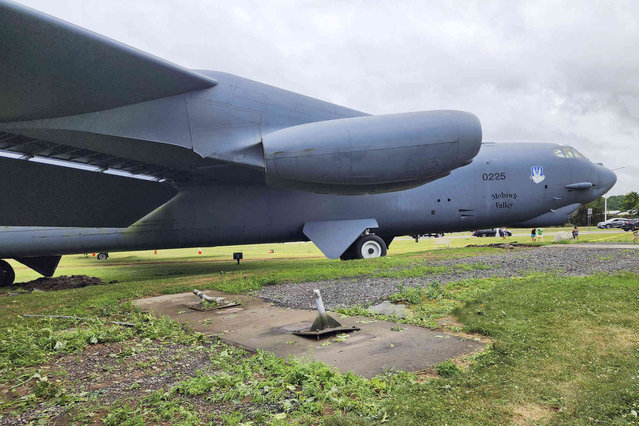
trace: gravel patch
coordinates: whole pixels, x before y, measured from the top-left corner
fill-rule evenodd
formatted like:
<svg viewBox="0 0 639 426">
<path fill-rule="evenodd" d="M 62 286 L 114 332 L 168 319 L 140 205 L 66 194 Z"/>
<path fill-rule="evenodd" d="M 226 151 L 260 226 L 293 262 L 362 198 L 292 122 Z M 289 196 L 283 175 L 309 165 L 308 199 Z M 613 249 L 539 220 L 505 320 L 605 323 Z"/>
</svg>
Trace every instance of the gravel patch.
<svg viewBox="0 0 639 426">
<path fill-rule="evenodd" d="M 381 278 L 369 276 L 332 280 L 298 283 L 288 283 L 266 286 L 256 292 L 256 296 L 280 306 L 301 309 L 315 310 L 312 294 L 313 289 L 320 289 L 326 308 L 332 309 L 360 304 L 366 305 L 384 300 L 397 291 L 399 286 L 426 287 L 433 282 L 445 283 L 477 278 L 526 276 L 532 272 L 551 273 L 569 276 L 584 276 L 600 273 L 613 273 L 623 271 L 639 272 L 639 249 L 582 248 L 557 245 L 547 247 L 505 251 L 501 254 L 480 255 L 466 258 L 437 261 L 424 261 L 424 265 L 447 267 L 448 271 L 440 274 L 433 273 L 421 277 L 401 278 Z M 491 267 L 489 269 L 472 269 L 455 265 L 474 265 Z"/>
</svg>

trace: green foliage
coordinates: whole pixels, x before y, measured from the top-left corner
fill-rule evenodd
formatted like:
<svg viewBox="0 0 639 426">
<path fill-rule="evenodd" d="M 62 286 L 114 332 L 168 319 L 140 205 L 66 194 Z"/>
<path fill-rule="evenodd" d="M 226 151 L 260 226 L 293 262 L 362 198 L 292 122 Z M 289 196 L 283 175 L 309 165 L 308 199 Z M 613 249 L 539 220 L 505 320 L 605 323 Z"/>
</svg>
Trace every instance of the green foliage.
<svg viewBox="0 0 639 426">
<path fill-rule="evenodd" d="M 111 410 L 107 415 L 104 420 L 105 425 L 110 426 L 118 426 L 123 425 L 123 426 L 146 425 L 145 420 L 142 415 L 128 404 L 124 404 L 123 406 L 117 406 L 111 409 Z"/>
<path fill-rule="evenodd" d="M 386 403 L 393 424 L 511 424 L 515 422 L 535 422 L 559 424 L 586 424 L 590 423 L 623 424 L 635 422 L 633 412 L 639 404 L 639 383 L 636 379 L 639 368 L 639 340 L 635 337 L 639 326 L 636 306 L 639 301 L 639 277 L 636 273 L 588 277 L 531 276 L 526 278 L 501 280 L 491 288 L 478 293 L 454 311 L 467 330 L 491 336 L 494 342 L 490 349 L 473 357 L 467 370 L 453 380 L 441 379 L 400 387 Z M 534 407 L 537 417 L 521 418 L 517 407 Z M 473 292 L 467 287 L 468 296 Z"/>
<path fill-rule="evenodd" d="M 570 219 L 570 223 L 579 226 L 588 226 L 588 217 L 587 212 L 589 208 L 593 209 L 591 220 L 591 224 L 595 225 L 599 222 L 604 220 L 604 201 L 603 197 L 600 197 L 595 200 L 589 203 L 581 205 L 572 215 Z"/>
<path fill-rule="evenodd" d="M 621 210 L 627 211 L 635 213 L 639 208 L 639 193 L 635 192 L 636 191 L 631 191 L 625 195 L 621 203 Z"/>
<path fill-rule="evenodd" d="M 257 403 L 269 403 L 279 407 L 280 412 L 285 412 L 294 417 L 309 414 L 318 415 L 326 404 L 336 409 L 354 413 L 374 419 L 381 419 L 384 415 L 379 401 L 401 383 L 411 379 L 411 374 L 389 375 L 366 380 L 351 373 L 340 374 L 337 370 L 322 363 L 302 361 L 292 358 L 285 361 L 269 353 L 260 351 L 254 356 L 247 358 L 240 348 L 226 347 L 210 359 L 212 365 L 221 371 L 213 375 L 200 375 L 185 381 L 172 388 L 171 393 L 189 396 L 206 394 L 208 400 L 215 402 L 227 402 L 243 400 L 247 398 Z"/>
<path fill-rule="evenodd" d="M 419 287 L 408 287 L 400 284 L 399 291 L 388 298 L 395 303 L 408 303 L 413 314 L 405 318 L 401 318 L 369 313 L 364 306 L 353 306 L 336 309 L 342 316 L 364 316 L 393 321 L 400 323 L 416 325 L 434 329 L 441 327 L 437 320 L 450 314 L 465 301 L 470 300 L 493 288 L 500 279 L 473 279 L 450 283 L 445 286 L 438 282 L 431 282 L 427 288 Z"/>
<path fill-rule="evenodd" d="M 397 293 L 392 294 L 389 298 L 390 301 L 394 303 L 405 303 L 413 305 L 419 304 L 426 299 L 437 300 L 444 298 L 445 294 L 446 294 L 441 283 L 437 282 L 431 282 L 426 288 L 422 287 L 408 287 L 401 284 Z"/>
<path fill-rule="evenodd" d="M 626 195 L 613 195 L 615 196 L 611 196 L 607 197 L 607 206 L 609 210 L 622 210 L 622 203 L 625 196 Z"/>
<path fill-rule="evenodd" d="M 441 362 L 435 366 L 435 369 L 440 376 L 447 378 L 451 378 L 460 375 L 462 371 L 456 364 L 449 360 L 444 360 L 446 361 Z"/>
<path fill-rule="evenodd" d="M 399 292 L 392 294 L 389 298 L 391 302 L 396 303 L 401 303 L 416 304 L 420 303 L 425 295 L 425 290 L 421 287 L 407 287 L 402 284 L 399 287 Z"/>
<path fill-rule="evenodd" d="M 166 317 L 158 317 L 138 311 L 132 311 L 127 321 L 137 325 L 133 327 L 125 327 L 112 324 L 98 318 L 92 321 L 52 318 L 23 318 L 2 331 L 0 335 L 0 369 L 20 366 L 39 365 L 53 355 L 74 353 L 90 345 L 101 343 L 110 343 L 124 341 L 135 337 L 153 339 L 170 339 L 180 341 L 194 342 L 203 337 L 199 334 L 185 333 L 182 326 Z"/>
<path fill-rule="evenodd" d="M 127 300 L 154 294 L 168 294 L 197 288 L 225 288 L 236 293 L 279 282 L 361 275 L 398 276 L 432 272 L 423 253 L 372 261 L 334 262 L 316 259 L 268 262 L 248 262 L 233 270 L 228 265 L 194 264 L 184 268 L 184 275 L 170 275 L 180 268 L 162 265 L 130 270 L 131 266 L 102 268 L 121 283 L 65 291 L 0 298 L 0 381 L 6 389 L 23 389 L 22 396 L 11 399 L 0 395 L 0 410 L 5 413 L 43 406 L 40 422 L 46 422 L 48 413 L 68 413 L 73 422 L 119 424 L 164 423 L 194 424 L 219 423 L 362 424 L 372 422 L 395 424 L 510 424 L 516 422 L 584 424 L 589 423 L 620 424 L 634 421 L 633 411 L 639 411 L 639 349 L 638 332 L 639 275 L 631 273 L 589 277 L 563 277 L 539 274 L 521 278 L 467 280 L 422 288 L 401 287 L 392 300 L 409 303 L 414 316 L 397 322 L 438 328 L 441 317 L 455 315 L 465 331 L 489 335 L 493 342 L 486 350 L 466 359 L 463 373 L 444 362 L 436 367 L 442 377 L 416 381 L 412 374 L 386 375 L 368 380 L 348 373 L 342 374 L 323 364 L 279 359 L 263 352 L 253 356 L 241 349 L 208 340 L 165 318 L 156 318 L 133 309 Z M 206 352 L 211 362 L 192 378 L 177 377 L 171 386 L 148 393 L 134 385 L 122 390 L 135 396 L 101 403 L 99 392 L 78 392 L 42 365 L 55 357 L 69 355 L 99 343 L 124 342 L 120 351 L 112 354 L 123 361 L 140 346 L 142 351 L 150 341 L 187 344 L 194 352 Z M 86 321 L 18 317 L 17 312 L 75 315 L 98 320 Z M 463 257 L 469 254 L 492 253 L 496 250 L 438 250 L 437 256 Z M 535 419 L 521 418 L 519 407 L 531 407 L 543 414 Z M 344 308 L 344 314 L 370 316 L 362 306 Z M 131 322 L 137 325 L 131 328 L 108 324 L 109 320 Z M 482 264 L 468 264 L 445 269 L 483 268 Z M 216 406 L 215 418 L 200 407 Z"/>
</svg>

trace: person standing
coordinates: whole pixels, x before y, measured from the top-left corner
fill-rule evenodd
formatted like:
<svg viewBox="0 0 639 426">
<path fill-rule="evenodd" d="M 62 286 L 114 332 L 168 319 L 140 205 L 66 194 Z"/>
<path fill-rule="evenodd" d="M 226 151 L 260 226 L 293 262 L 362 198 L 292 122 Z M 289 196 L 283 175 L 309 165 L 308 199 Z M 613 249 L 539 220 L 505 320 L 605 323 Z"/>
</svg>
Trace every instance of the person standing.
<svg viewBox="0 0 639 426">
<path fill-rule="evenodd" d="M 531 231 L 531 238 L 532 242 L 536 242 L 536 228 L 532 228 Z"/>
<path fill-rule="evenodd" d="M 503 239 L 504 237 L 504 232 L 503 228 L 499 228 L 498 233 L 499 231 L 499 237 Z"/>
<path fill-rule="evenodd" d="M 572 231 L 572 233 L 573 239 L 578 240 L 579 232 L 579 230 L 576 224 Z"/>
<path fill-rule="evenodd" d="M 539 241 L 542 242 L 543 242 L 543 229 L 544 228 L 541 227 L 537 228 L 537 236 Z"/>
</svg>

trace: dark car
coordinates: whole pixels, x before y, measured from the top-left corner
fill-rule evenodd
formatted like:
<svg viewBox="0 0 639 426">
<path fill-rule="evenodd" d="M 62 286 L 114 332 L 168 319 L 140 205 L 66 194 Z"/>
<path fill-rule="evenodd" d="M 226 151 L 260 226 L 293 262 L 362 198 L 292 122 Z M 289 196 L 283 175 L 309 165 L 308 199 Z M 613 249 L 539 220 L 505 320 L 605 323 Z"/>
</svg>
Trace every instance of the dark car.
<svg viewBox="0 0 639 426">
<path fill-rule="evenodd" d="M 484 230 L 477 230 L 472 232 L 472 236 L 481 237 L 495 237 L 497 233 L 497 230 L 493 229 L 486 229 Z M 506 233 L 507 236 L 512 236 L 511 232 L 507 230 Z"/>
<path fill-rule="evenodd" d="M 628 220 L 622 225 L 622 229 L 625 231 L 632 231 L 639 230 L 639 219 L 630 219 L 632 220 Z"/>
</svg>

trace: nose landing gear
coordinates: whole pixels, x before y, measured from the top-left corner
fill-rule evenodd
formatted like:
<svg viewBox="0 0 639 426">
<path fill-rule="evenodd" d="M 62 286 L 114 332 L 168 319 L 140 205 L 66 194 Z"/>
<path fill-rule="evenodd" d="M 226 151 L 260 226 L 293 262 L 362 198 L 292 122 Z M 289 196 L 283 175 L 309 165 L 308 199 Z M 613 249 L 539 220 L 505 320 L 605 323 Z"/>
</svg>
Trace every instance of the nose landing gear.
<svg viewBox="0 0 639 426">
<path fill-rule="evenodd" d="M 0 287 L 4 286 L 8 286 L 13 284 L 15 277 L 15 273 L 13 269 L 10 264 L 3 260 L 0 260 Z"/>
</svg>

